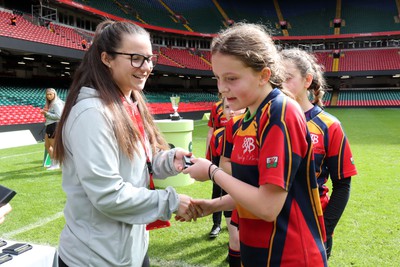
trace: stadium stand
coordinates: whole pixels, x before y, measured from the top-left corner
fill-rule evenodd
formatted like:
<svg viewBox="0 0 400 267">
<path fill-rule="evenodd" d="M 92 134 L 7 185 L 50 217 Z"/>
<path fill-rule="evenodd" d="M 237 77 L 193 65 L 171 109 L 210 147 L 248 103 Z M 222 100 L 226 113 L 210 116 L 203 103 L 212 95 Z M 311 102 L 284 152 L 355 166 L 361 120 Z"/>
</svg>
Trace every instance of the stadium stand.
<svg viewBox="0 0 400 267">
<path fill-rule="evenodd" d="M 182 25 L 184 24 L 178 22 L 167 9 L 167 8 L 160 3 L 161 2 L 156 0 L 140 1 L 118 0 L 112 1 L 99 0 L 97 1 L 85 1 L 80 0 L 76 1 L 84 5 L 88 5 L 94 8 L 104 12 L 118 16 L 125 19 L 134 20 L 142 23 L 165 27 L 165 28 L 169 28 L 181 30 L 188 30 Z"/>
<path fill-rule="evenodd" d="M 175 62 L 190 69 L 205 70 L 211 70 L 211 65 L 203 60 L 201 60 L 201 58 L 195 54 L 189 52 L 189 50 L 185 49 L 172 49 L 164 47 L 160 47 L 160 53 L 168 58 L 172 59 Z"/>
<path fill-rule="evenodd" d="M 0 85 L 0 125 L 22 124 L 33 123 L 40 123 L 44 122 L 44 117 L 39 113 L 44 104 L 44 89 L 40 89 L 36 87 L 22 86 L 8 86 Z M 155 93 L 150 92 L 145 94 L 149 107 L 154 114 L 167 114 L 173 112 L 169 97 L 177 93 L 181 98 L 179 109 L 180 112 L 193 112 L 197 111 L 208 110 L 217 99 L 217 94 L 201 92 L 184 92 L 173 91 L 169 92 Z M 61 99 L 65 100 L 67 95 L 68 90 L 64 88 L 56 88 L 58 95 Z"/>
<path fill-rule="evenodd" d="M 100 0 L 96 1 L 82 0 L 54 1 L 62 4 L 61 13 L 73 3 L 77 14 L 75 19 L 81 19 L 80 15 L 85 16 L 108 17 L 137 21 L 145 27 L 149 26 L 151 34 L 160 40 L 155 43 L 154 53 L 159 54 L 158 65 L 163 66 L 162 71 L 158 71 L 156 66 L 157 84 L 145 93 L 150 107 L 154 114 L 167 114 L 173 111 L 168 97 L 177 92 L 181 97 L 180 112 L 201 111 L 209 110 L 212 102 L 216 101 L 216 84 L 213 88 L 213 93 L 209 93 L 211 86 L 206 82 L 207 89 L 202 89 L 201 79 L 190 79 L 189 75 L 195 76 L 199 73 L 206 74 L 211 81 L 211 55 L 207 46 L 200 47 L 199 43 L 190 39 L 192 31 L 197 39 L 203 38 L 209 42 L 211 35 L 237 21 L 261 22 L 270 27 L 278 42 L 282 39 L 282 45 L 297 46 L 310 50 L 317 47 L 313 52 L 324 67 L 329 77 L 334 77 L 336 83 L 330 91 L 326 92 L 323 99 L 326 107 L 362 106 L 385 107 L 400 106 L 400 83 L 395 80 L 396 74 L 400 72 L 400 49 L 397 48 L 400 43 L 400 13 L 396 1 L 384 0 L 378 2 L 370 0 L 342 1 L 337 2 L 312 0 L 305 2 L 294 2 L 289 0 L 271 1 L 252 0 L 252 4 L 241 1 L 218 0 L 206 1 L 188 0 L 184 2 L 176 0 Z M 0 37 L 17 39 L 77 50 L 83 50 L 82 39 L 90 41 L 95 33 L 71 25 L 79 26 L 75 23 L 63 24 L 56 20 L 44 21 L 30 13 L 16 12 L 17 20 L 16 26 L 10 25 L 10 19 L 15 10 L 0 8 Z M 40 123 L 44 121 L 39 111 L 43 103 L 43 91 L 40 86 L 21 84 L 17 83 L 10 86 L 5 83 L 0 84 L 0 125 L 32 123 Z M 346 83 L 339 78 L 349 73 L 361 77 L 370 73 L 377 74 L 383 73 L 393 80 L 393 88 L 383 85 L 383 89 L 376 88 L 350 89 L 353 85 L 341 86 Z M 165 70 L 182 78 L 179 85 L 171 83 L 171 79 L 166 78 L 166 84 L 158 83 Z M 320 37 L 331 39 L 314 45 L 315 40 L 302 44 L 303 40 Z M 78 4 L 91 8 L 91 14 L 80 12 Z M 63 100 L 66 96 L 67 88 L 56 88 Z M 340 32 L 342 39 L 335 39 Z M 343 38 L 343 34 L 350 37 Z M 153 26 L 160 27 L 154 30 Z"/>
<path fill-rule="evenodd" d="M 339 61 L 339 71 L 359 71 L 382 70 L 400 70 L 400 54 L 399 56 L 400 49 L 396 48 L 390 48 L 388 49 L 375 49 L 353 50 L 342 50 L 342 55 Z"/>
<path fill-rule="evenodd" d="M 313 1 L 312 5 L 305 5 L 303 1 L 296 1 L 284 0 L 279 2 L 280 8 L 285 19 L 287 21 L 290 23 L 290 29 L 288 29 L 290 35 L 299 36 L 322 35 L 328 35 L 333 33 L 332 29 L 329 22 L 335 17 L 335 7 L 336 9 L 335 1 Z"/>
<path fill-rule="evenodd" d="M 179 16 L 184 15 L 184 19 L 188 22 L 188 26 L 193 30 L 197 32 L 211 32 L 213 33 L 217 32 L 222 24 L 223 19 L 222 15 L 218 11 L 212 1 L 200 1 L 190 0 L 186 1 L 172 0 L 163 0 L 164 3 L 173 10 Z"/>
<path fill-rule="evenodd" d="M 396 22 L 395 17 L 398 16 L 398 9 L 396 5 L 396 1 L 388 0 L 375 1 L 373 0 L 354 0 L 350 1 L 342 1 L 342 17 L 345 21 L 345 27 L 341 27 L 341 33 L 357 33 L 374 32 L 387 31 L 395 31 L 400 29 L 400 25 Z"/>
<path fill-rule="evenodd" d="M 4 22 L 0 28 L 0 36 L 10 37 L 30 41 L 53 45 L 66 47 L 75 49 L 79 50 L 83 50 L 81 45 L 81 41 L 83 37 L 73 29 L 63 25 L 53 24 L 54 31 L 50 31 L 47 27 L 35 24 L 33 19 L 27 15 L 17 16 L 18 23 L 15 27 Z M 11 15 L 11 12 L 4 11 L 0 11 L 0 21 L 7 21 Z"/>
<path fill-rule="evenodd" d="M 400 90 L 396 89 L 386 90 L 382 89 L 376 90 L 365 90 L 367 89 L 362 90 L 358 89 L 359 90 L 341 90 L 339 94 L 338 99 L 337 106 L 356 107 L 366 107 L 371 106 L 380 107 L 400 106 Z"/>
<path fill-rule="evenodd" d="M 219 5 L 220 5 L 227 17 L 235 21 L 240 21 L 245 20 L 249 22 L 258 23 L 264 23 L 265 25 L 269 25 L 271 29 L 275 29 L 275 22 L 277 22 L 277 16 L 273 2 L 274 1 L 264 1 L 260 0 L 254 1 L 250 5 L 247 1 L 243 1 L 218 0 Z M 273 33 L 275 35 L 282 35 L 281 30 L 274 30 Z M 255 16 L 255 14 L 262 14 L 262 16 Z"/>
</svg>

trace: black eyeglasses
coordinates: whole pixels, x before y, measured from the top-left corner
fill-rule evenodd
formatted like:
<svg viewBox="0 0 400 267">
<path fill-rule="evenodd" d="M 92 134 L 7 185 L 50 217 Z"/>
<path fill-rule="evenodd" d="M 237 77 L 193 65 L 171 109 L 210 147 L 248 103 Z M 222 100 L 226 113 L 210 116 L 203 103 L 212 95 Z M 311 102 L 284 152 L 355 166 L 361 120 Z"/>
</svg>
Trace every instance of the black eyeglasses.
<svg viewBox="0 0 400 267">
<path fill-rule="evenodd" d="M 110 54 L 127 55 L 131 57 L 131 63 L 132 67 L 138 68 L 142 67 L 142 66 L 146 60 L 149 63 L 147 64 L 151 64 L 151 68 L 154 68 L 157 63 L 158 59 L 158 55 L 151 55 L 147 57 L 143 55 L 134 53 L 132 54 L 128 53 L 116 52 L 112 51 L 108 51 L 106 52 Z"/>
</svg>

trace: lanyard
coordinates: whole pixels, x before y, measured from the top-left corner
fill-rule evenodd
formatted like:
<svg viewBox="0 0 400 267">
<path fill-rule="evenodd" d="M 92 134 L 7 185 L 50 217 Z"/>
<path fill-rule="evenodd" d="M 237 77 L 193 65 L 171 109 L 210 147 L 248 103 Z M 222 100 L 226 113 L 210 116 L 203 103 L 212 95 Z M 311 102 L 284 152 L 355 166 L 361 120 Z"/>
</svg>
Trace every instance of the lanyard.
<svg viewBox="0 0 400 267">
<path fill-rule="evenodd" d="M 147 137 L 144 128 L 143 122 L 138 108 L 137 107 L 137 103 L 129 104 L 123 96 L 122 99 L 123 104 L 129 115 L 134 124 L 136 124 L 139 129 L 140 135 L 140 140 L 146 155 L 146 162 L 149 174 L 150 180 L 150 189 L 155 189 L 153 178 L 152 164 L 151 161 L 150 157 L 150 153 L 147 146 L 145 144 L 145 140 L 147 140 Z"/>
<path fill-rule="evenodd" d="M 149 174 L 150 180 L 150 189 L 155 191 L 155 187 L 153 179 L 153 174 L 151 161 L 150 157 L 150 153 L 147 146 L 145 145 L 145 141 L 147 138 L 144 128 L 143 122 L 138 108 L 137 107 L 137 103 L 129 104 L 126 99 L 122 96 L 122 102 L 134 124 L 136 124 L 139 129 L 140 133 L 140 140 L 146 155 L 146 162 Z M 153 222 L 146 225 L 146 230 L 150 230 L 162 228 L 171 226 L 169 221 L 157 220 Z"/>
</svg>

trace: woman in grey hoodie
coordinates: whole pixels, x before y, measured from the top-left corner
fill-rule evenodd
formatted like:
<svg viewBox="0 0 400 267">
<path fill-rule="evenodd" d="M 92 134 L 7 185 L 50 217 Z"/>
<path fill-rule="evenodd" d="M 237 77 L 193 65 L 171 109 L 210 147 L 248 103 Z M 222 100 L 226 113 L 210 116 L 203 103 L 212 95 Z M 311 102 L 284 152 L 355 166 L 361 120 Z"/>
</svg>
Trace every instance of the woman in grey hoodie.
<svg viewBox="0 0 400 267">
<path fill-rule="evenodd" d="M 157 62 L 157 56 L 153 54 L 149 33 L 142 28 L 130 22 L 119 22 L 105 21 L 98 25 L 92 45 L 87 51 L 71 85 L 63 114 L 57 131 L 55 153 L 57 158 L 62 164 L 63 186 L 67 199 L 64 211 L 66 224 L 61 234 L 59 248 L 59 266 L 114 266 L 135 267 L 150 266 L 147 254 L 149 236 L 146 225 L 157 220 L 169 220 L 174 212 L 181 219 L 190 220 L 191 208 L 189 196 L 178 194 L 172 186 L 165 189 L 149 190 L 153 178 L 164 178 L 178 174 L 183 168 L 183 155 L 190 156 L 189 152 L 179 149 L 170 149 L 155 125 L 146 104 L 142 90 L 146 81 Z"/>
</svg>

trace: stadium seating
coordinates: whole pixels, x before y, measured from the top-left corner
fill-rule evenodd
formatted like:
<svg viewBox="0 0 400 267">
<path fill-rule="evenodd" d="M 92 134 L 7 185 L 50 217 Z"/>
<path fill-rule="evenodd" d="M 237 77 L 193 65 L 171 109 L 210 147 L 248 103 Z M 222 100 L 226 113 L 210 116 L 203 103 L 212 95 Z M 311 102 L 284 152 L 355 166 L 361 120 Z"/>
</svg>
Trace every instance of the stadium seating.
<svg viewBox="0 0 400 267">
<path fill-rule="evenodd" d="M 189 52 L 189 50 L 185 49 L 172 49 L 165 47 L 161 47 L 160 50 L 160 54 L 164 55 L 168 58 L 173 60 L 175 62 L 190 69 L 207 70 L 211 70 L 211 65 L 203 60 L 198 56 Z"/>
<path fill-rule="evenodd" d="M 88 6 L 96 9 L 122 18 L 136 21 L 147 24 L 151 24 L 157 26 L 161 26 L 167 28 L 182 30 L 187 30 L 182 24 L 177 22 L 164 6 L 159 2 L 161 1 L 153 0 L 142 1 L 136 0 L 122 0 L 108 1 L 104 0 L 90 1 L 77 0 L 75 1 Z"/>
<path fill-rule="evenodd" d="M 223 25 L 222 23 L 224 19 L 222 15 L 216 8 L 212 1 L 199 1 L 191 0 L 187 1 L 171 0 L 162 0 L 166 5 L 178 15 L 183 15 L 185 20 L 188 22 L 188 26 L 195 32 L 209 33 L 213 33 L 218 32 Z"/>
<path fill-rule="evenodd" d="M 325 93 L 323 97 L 323 101 L 324 105 L 325 106 L 329 107 L 331 104 L 332 96 L 332 92 L 330 91 L 325 91 Z"/>
<path fill-rule="evenodd" d="M 400 25 L 395 21 L 394 17 L 398 15 L 398 8 L 396 5 L 397 1 L 387 0 L 382 0 L 378 1 L 372 0 L 353 0 L 351 1 L 342 1 L 342 17 L 345 21 L 345 26 L 341 28 L 341 33 L 364 33 L 379 32 L 384 31 L 397 31 L 400 29 Z"/>
<path fill-rule="evenodd" d="M 335 17 L 336 7 L 335 2 L 319 1 L 308 1 L 306 6 L 303 2 L 295 3 L 288 0 L 279 1 L 279 7 L 270 2 L 256 0 L 254 5 L 243 2 L 224 0 L 206 1 L 195 1 L 189 0 L 184 3 L 177 0 L 102 0 L 96 1 L 74 0 L 83 4 L 120 17 L 162 27 L 187 31 L 193 30 L 203 33 L 215 33 L 222 27 L 226 27 L 227 20 L 239 21 L 243 19 L 252 22 L 261 22 L 257 14 L 263 13 L 262 21 L 273 30 L 272 35 L 283 35 L 278 22 L 283 19 L 290 23 L 288 30 L 290 35 L 308 36 L 315 35 L 333 35 L 331 20 Z M 17 15 L 17 26 L 10 25 L 11 11 L 0 9 L 0 36 L 15 38 L 30 41 L 82 50 L 81 42 L 83 38 L 90 39 L 95 33 L 53 22 L 50 27 L 29 14 Z M 339 58 L 334 59 L 332 50 L 318 51 L 314 52 L 320 64 L 324 66 L 326 72 L 381 71 L 400 70 L 400 48 L 341 49 Z M 383 0 L 379 4 L 371 0 L 358 0 L 343 3 L 341 9 L 341 17 L 345 22 L 340 33 L 366 33 L 383 31 L 382 29 L 396 31 L 400 30 L 400 24 L 395 22 L 395 18 L 399 19 L 396 5 L 393 1 Z M 0 125 L 43 122 L 44 118 L 39 112 L 44 103 L 44 90 L 17 84 L 10 87 L 0 84 Z M 333 96 L 331 91 L 326 92 L 323 99 L 325 106 L 335 105 L 340 106 L 400 106 L 400 90 L 341 90 Z M 217 99 L 215 94 L 209 94 L 201 92 L 171 92 L 146 93 L 149 106 L 154 114 L 165 114 L 173 112 L 169 97 L 175 93 L 181 96 L 180 112 L 208 110 Z M 181 69 L 211 70 L 211 56 L 210 51 L 185 48 L 158 46 L 154 53 L 160 54 L 158 64 Z M 67 90 L 62 88 L 56 88 L 61 98 L 65 99 Z M 183 18 L 180 22 L 179 15 Z"/>
<path fill-rule="evenodd" d="M 40 108 L 29 105 L 14 105 L 4 106 L 0 105 L 0 125 L 23 124 L 36 123 L 40 123 L 45 121 L 44 116 L 40 112 Z"/>
<path fill-rule="evenodd" d="M 12 26 L 8 23 L 12 13 L 5 11 L 0 11 L 0 20 L 5 20 L 4 27 L 0 27 L 0 35 L 20 39 L 76 49 L 83 50 L 81 43 L 82 38 L 89 38 L 93 37 L 94 33 L 64 25 L 52 23 L 51 31 L 46 27 L 33 24 L 33 19 L 26 15 L 17 17 L 17 26 Z M 341 50 L 342 55 L 338 61 L 338 65 L 333 66 L 333 60 L 332 51 L 318 51 L 314 53 L 327 72 L 338 71 L 355 71 L 378 70 L 391 70 L 400 69 L 400 60 L 399 49 L 391 48 L 374 48 L 376 49 L 352 50 Z M 190 49 L 185 49 L 161 47 L 159 51 L 160 56 L 158 64 L 181 68 L 204 70 L 211 70 L 210 62 L 211 58 L 209 51 L 196 51 L 199 53 L 190 53 Z M 183 11 L 182 5 L 173 1 L 167 1 L 172 6 Z M 227 2 L 221 1 L 221 5 L 229 6 Z M 101 1 L 95 1 L 100 3 Z"/>
<path fill-rule="evenodd" d="M 339 61 L 339 71 L 359 71 L 382 70 L 396 70 L 400 69 L 400 54 L 399 56 L 400 49 L 396 48 L 390 48 L 388 49 L 375 49 L 353 50 L 342 51 L 343 55 Z"/>
<path fill-rule="evenodd" d="M 31 87 L 24 85 L 12 86 L 0 85 L 0 125 L 39 123 L 43 123 L 45 120 L 40 111 L 44 104 L 44 100 L 45 92 L 43 88 Z M 154 115 L 159 114 L 168 114 L 173 112 L 172 106 L 170 100 L 170 96 L 179 94 L 180 98 L 179 112 L 188 112 L 209 110 L 214 102 L 218 99 L 216 95 L 217 94 L 201 92 L 186 92 L 172 91 L 158 93 L 146 92 L 145 96 L 148 102 L 148 106 Z M 67 95 L 67 89 L 63 88 L 55 88 L 60 98 L 65 100 Z"/>
<path fill-rule="evenodd" d="M 400 90 L 385 90 L 381 89 L 379 90 L 341 90 L 338 97 L 337 106 L 361 106 L 365 107 L 370 106 L 381 106 L 379 107 L 388 106 L 400 106 Z"/>
<path fill-rule="evenodd" d="M 315 52 L 314 54 L 317 59 L 318 63 L 324 66 L 324 70 L 327 72 L 331 72 L 333 67 L 333 60 L 332 53 L 329 51 L 325 51 L 323 52 Z"/>
<path fill-rule="evenodd" d="M 292 36 L 300 36 L 323 35 L 329 35 L 333 34 L 333 28 L 330 27 L 330 22 L 335 17 L 336 1 L 308 1 L 306 6 L 305 1 L 296 1 L 287 0 L 283 1 L 279 1 L 280 8 L 284 19 L 290 23 L 289 34 Z"/>
<path fill-rule="evenodd" d="M 287 21 L 287 30 L 290 36 L 332 35 L 335 31 L 332 22 L 337 16 L 344 21 L 339 33 L 365 33 L 385 31 L 398 31 L 400 27 L 394 18 L 398 15 L 396 1 L 390 0 L 383 0 L 379 1 L 369 0 L 341 1 L 341 8 L 337 10 L 336 1 L 322 1 L 318 0 L 300 1 L 283 0 L 277 1 L 278 7 L 271 1 L 253 0 L 251 5 L 245 1 L 218 0 L 212 1 L 202 1 L 188 0 L 184 1 L 174 0 L 98 0 L 94 1 L 76 0 L 74 1 L 119 17 L 165 28 L 206 33 L 214 33 L 226 26 L 226 21 L 230 19 L 234 21 L 262 22 L 272 28 L 272 34 L 276 36 L 282 36 L 283 34 L 279 24 L 281 20 Z M 182 23 L 179 18 L 180 14 L 184 18 Z M 184 22 L 190 27 L 185 27 Z"/>
<path fill-rule="evenodd" d="M 52 24 L 54 28 L 54 31 L 50 31 L 47 27 L 34 24 L 32 18 L 27 15 L 21 16 L 17 16 L 17 22 L 16 26 L 13 26 L 8 23 L 11 13 L 4 11 L 0 11 L 0 21 L 7 21 L 7 23 L 3 23 L 0 29 L 0 35 L 3 36 L 30 41 L 37 42 L 59 46 L 67 47 L 75 49 L 82 50 L 81 41 L 83 37 L 77 32 L 71 28 L 57 24 Z"/>
<path fill-rule="evenodd" d="M 245 20 L 249 22 L 256 23 L 262 22 L 269 26 L 273 31 L 273 35 L 282 35 L 280 30 L 275 30 L 275 22 L 278 22 L 277 14 L 274 6 L 273 1 L 261 1 L 263 0 L 252 1 L 252 5 L 245 1 L 244 1 L 218 0 L 218 2 L 226 14 L 228 18 L 234 21 L 241 21 Z M 262 14 L 261 16 L 254 14 Z"/>
</svg>

